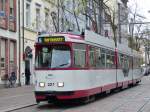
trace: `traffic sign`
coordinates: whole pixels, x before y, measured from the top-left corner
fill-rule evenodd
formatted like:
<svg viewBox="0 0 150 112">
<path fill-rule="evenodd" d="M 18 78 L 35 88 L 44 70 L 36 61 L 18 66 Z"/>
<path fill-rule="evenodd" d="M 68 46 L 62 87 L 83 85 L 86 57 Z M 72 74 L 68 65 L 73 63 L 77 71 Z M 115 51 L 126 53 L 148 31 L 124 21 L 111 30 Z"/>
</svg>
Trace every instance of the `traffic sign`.
<svg viewBox="0 0 150 112">
<path fill-rule="evenodd" d="M 0 11 L 0 17 L 4 17 L 5 16 L 5 12 L 4 11 Z"/>
</svg>

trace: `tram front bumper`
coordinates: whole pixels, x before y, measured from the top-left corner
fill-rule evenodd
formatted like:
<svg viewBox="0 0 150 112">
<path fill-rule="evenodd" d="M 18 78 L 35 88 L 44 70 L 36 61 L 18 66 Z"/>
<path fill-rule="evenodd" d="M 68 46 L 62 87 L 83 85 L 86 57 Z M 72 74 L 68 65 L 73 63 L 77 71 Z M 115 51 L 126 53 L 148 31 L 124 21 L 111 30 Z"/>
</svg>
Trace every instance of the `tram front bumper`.
<svg viewBox="0 0 150 112">
<path fill-rule="evenodd" d="M 75 93 L 71 91 L 67 91 L 63 92 L 65 91 L 60 92 L 56 91 L 35 91 L 34 94 L 35 92 L 35 97 L 37 101 L 44 101 L 52 99 L 59 99 L 59 97 L 64 96 L 71 96 Z"/>
</svg>

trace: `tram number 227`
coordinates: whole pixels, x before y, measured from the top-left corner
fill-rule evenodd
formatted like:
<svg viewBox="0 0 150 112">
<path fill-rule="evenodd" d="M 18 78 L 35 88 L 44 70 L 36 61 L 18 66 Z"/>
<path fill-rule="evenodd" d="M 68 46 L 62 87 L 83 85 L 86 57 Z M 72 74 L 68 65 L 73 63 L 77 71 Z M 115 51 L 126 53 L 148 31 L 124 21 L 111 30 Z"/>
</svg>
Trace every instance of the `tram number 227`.
<svg viewBox="0 0 150 112">
<path fill-rule="evenodd" d="M 48 86 L 54 86 L 56 84 L 52 83 L 48 83 Z"/>
</svg>

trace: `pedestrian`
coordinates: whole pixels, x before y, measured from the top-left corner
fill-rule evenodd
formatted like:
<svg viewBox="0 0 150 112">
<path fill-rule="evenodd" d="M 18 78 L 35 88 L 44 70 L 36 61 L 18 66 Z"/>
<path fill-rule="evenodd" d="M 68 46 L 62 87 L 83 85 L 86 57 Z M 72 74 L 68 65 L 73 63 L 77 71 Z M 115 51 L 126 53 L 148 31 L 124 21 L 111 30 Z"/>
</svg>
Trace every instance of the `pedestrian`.
<svg viewBox="0 0 150 112">
<path fill-rule="evenodd" d="M 25 84 L 28 85 L 30 84 L 30 76 L 31 74 L 29 68 L 25 68 L 25 76 L 26 80 L 25 78 Z"/>
<path fill-rule="evenodd" d="M 10 87 L 14 87 L 17 79 L 16 74 L 15 72 L 11 72 L 9 79 L 10 85 Z"/>
</svg>

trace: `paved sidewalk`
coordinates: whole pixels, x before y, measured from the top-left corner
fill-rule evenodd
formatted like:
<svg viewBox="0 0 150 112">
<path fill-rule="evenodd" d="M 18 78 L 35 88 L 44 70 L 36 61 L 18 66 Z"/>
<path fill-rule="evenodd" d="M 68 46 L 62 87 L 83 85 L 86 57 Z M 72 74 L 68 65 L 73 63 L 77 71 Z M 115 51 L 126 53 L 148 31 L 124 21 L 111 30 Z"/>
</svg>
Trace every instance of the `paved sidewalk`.
<svg viewBox="0 0 150 112">
<path fill-rule="evenodd" d="M 36 101 L 35 100 L 33 90 L 34 92 L 34 87 L 32 86 L 21 86 L 23 87 L 12 88 L 0 89 L 0 112 L 6 112 L 20 108 L 29 106 L 37 104 L 36 103 Z"/>
</svg>

